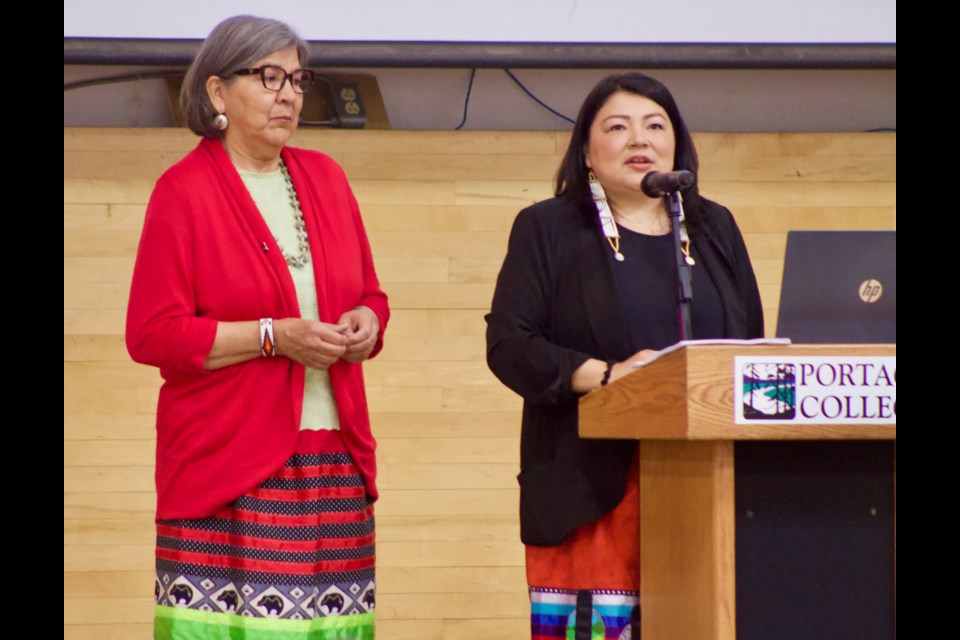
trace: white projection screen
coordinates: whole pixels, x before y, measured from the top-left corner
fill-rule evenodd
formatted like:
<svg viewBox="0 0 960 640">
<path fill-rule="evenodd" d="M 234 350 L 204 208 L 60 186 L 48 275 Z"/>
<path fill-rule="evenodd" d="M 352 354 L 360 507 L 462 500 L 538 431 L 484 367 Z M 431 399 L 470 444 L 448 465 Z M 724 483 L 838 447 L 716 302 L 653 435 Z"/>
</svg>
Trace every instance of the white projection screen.
<svg viewBox="0 0 960 640">
<path fill-rule="evenodd" d="M 307 40 L 373 42 L 606 43 L 775 43 L 784 44 L 875 43 L 892 44 L 896 42 L 896 0 L 686 0 L 682 3 L 647 0 L 368 0 L 357 2 L 318 0 L 142 0 L 64 0 L 64 37 L 201 40 L 221 18 L 244 13 L 278 18 L 296 26 Z"/>
</svg>

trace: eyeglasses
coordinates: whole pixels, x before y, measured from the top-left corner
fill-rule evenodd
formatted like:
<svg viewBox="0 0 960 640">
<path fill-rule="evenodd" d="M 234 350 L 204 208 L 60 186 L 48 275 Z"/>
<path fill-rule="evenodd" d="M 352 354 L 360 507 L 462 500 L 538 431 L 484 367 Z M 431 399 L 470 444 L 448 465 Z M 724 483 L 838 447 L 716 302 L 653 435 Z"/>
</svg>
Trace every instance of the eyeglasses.
<svg viewBox="0 0 960 640">
<path fill-rule="evenodd" d="M 277 92 L 281 91 L 288 79 L 295 93 L 304 94 L 309 90 L 315 78 L 315 74 L 312 70 L 300 69 L 287 73 L 282 67 L 271 65 L 266 65 L 256 68 L 234 70 L 233 75 L 254 75 L 259 74 L 263 85 L 266 89 Z"/>
</svg>

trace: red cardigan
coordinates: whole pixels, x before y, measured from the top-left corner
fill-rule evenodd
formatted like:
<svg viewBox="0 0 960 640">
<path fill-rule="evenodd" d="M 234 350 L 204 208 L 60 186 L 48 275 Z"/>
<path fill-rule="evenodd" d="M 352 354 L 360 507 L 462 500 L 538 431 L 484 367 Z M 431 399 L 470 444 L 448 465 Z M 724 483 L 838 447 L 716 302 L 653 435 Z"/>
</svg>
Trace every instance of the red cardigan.
<svg viewBox="0 0 960 640">
<path fill-rule="evenodd" d="M 294 284 L 278 246 L 221 143 L 206 139 L 159 178 L 148 206 L 134 271 L 127 315 L 126 342 L 133 360 L 159 367 L 164 380 L 157 403 L 157 518 L 194 518 L 207 516 L 270 476 L 293 454 L 297 442 L 304 387 L 304 367 L 286 358 L 262 358 L 207 372 L 202 365 L 212 346 L 218 321 L 243 321 L 300 316 Z M 379 317 L 381 334 L 371 357 L 379 351 L 389 315 L 386 295 L 380 288 L 358 207 L 342 169 L 330 158 L 314 151 L 286 148 L 281 152 L 299 197 L 307 225 L 321 320 L 335 323 L 344 312 L 363 304 Z M 328 369 L 345 443 L 363 473 L 368 494 L 376 499 L 375 441 L 370 428 L 361 365 L 340 360 Z"/>
</svg>

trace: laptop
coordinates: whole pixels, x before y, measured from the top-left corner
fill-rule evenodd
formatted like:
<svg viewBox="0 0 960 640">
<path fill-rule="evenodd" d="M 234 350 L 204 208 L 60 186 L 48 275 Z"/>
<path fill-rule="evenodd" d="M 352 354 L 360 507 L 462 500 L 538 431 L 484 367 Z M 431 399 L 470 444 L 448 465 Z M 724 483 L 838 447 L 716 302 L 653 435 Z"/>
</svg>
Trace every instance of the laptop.
<svg viewBox="0 0 960 640">
<path fill-rule="evenodd" d="M 789 338 L 795 343 L 896 343 L 896 231 L 789 231 L 788 235 L 776 336 Z"/>
</svg>

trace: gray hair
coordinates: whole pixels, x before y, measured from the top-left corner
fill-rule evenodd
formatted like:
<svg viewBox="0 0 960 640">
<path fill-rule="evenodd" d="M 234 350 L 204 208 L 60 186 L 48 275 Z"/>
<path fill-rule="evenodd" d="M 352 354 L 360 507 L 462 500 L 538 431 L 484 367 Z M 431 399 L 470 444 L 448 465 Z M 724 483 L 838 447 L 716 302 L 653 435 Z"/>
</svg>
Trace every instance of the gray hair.
<svg viewBox="0 0 960 640">
<path fill-rule="evenodd" d="M 246 15 L 230 17 L 221 22 L 211 31 L 186 74 L 181 88 L 180 99 L 181 107 L 187 126 L 198 135 L 209 138 L 222 138 L 224 134 L 213 125 L 213 119 L 218 113 L 212 104 L 206 90 L 206 83 L 209 77 L 216 76 L 232 81 L 229 77 L 235 70 L 252 66 L 255 62 L 277 51 L 295 46 L 301 67 L 308 65 L 308 51 L 306 42 L 287 24 L 277 20 Z"/>
</svg>

